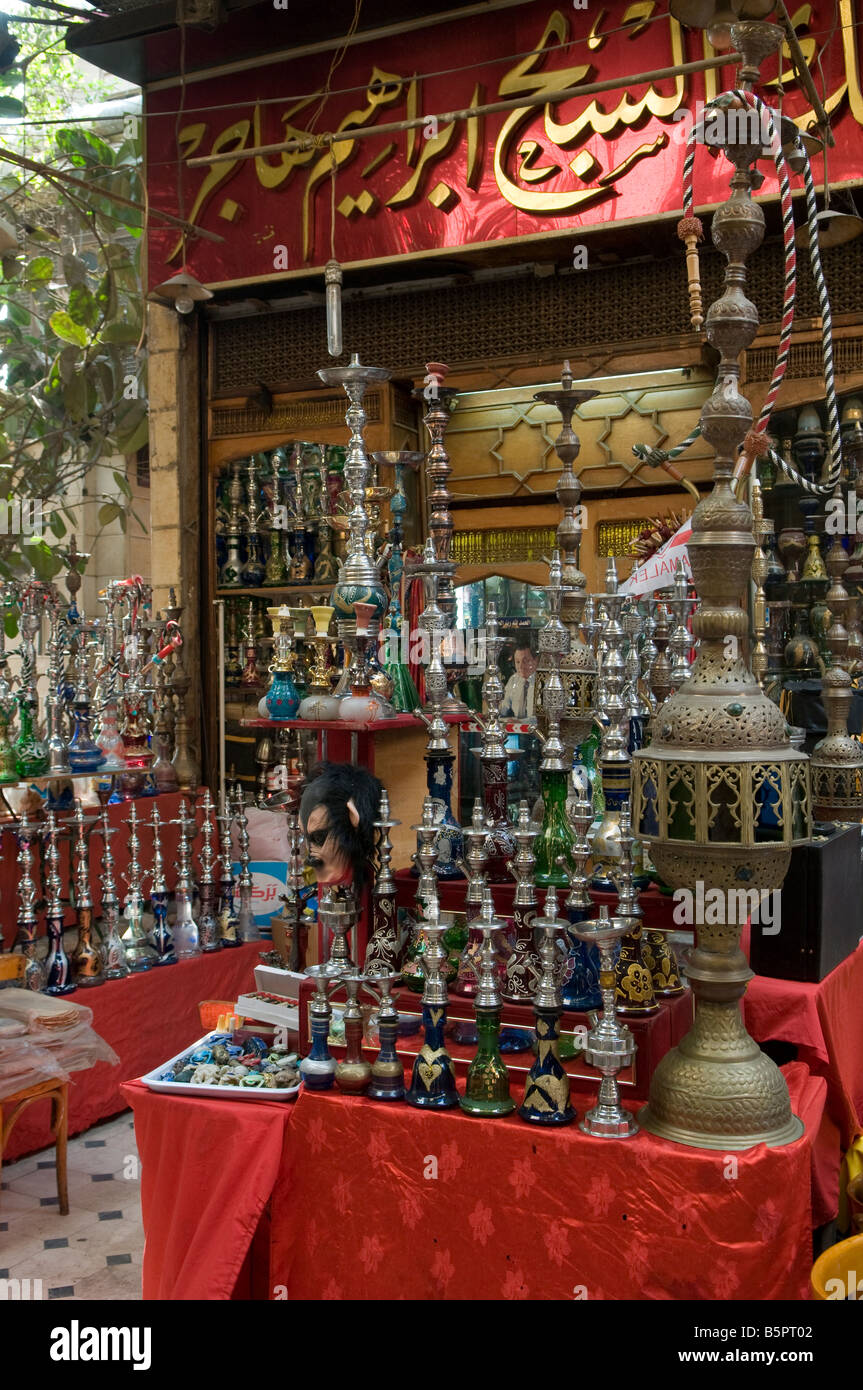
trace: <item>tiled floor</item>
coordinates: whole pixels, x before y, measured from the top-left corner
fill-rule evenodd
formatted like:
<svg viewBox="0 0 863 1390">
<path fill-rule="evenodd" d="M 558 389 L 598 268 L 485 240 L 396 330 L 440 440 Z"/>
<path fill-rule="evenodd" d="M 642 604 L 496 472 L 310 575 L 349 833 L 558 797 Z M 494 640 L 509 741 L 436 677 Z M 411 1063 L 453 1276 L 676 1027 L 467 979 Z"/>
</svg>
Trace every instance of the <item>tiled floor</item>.
<svg viewBox="0 0 863 1390">
<path fill-rule="evenodd" d="M 141 1262 L 144 1242 L 140 1203 L 140 1170 L 131 1115 L 127 1112 L 68 1141 L 69 1215 L 59 1215 L 53 1149 L 3 1166 L 0 1196 L 0 1277 L 40 1280 L 44 1299 L 85 1299 L 134 1300 L 141 1298 Z"/>
</svg>

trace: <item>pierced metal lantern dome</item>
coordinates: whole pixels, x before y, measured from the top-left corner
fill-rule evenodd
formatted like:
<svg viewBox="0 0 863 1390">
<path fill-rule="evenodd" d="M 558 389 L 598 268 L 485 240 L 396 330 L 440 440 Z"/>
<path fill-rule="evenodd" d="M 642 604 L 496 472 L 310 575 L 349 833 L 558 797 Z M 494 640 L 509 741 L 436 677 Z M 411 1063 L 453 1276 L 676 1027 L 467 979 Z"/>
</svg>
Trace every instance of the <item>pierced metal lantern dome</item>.
<svg viewBox="0 0 863 1390">
<path fill-rule="evenodd" d="M 798 1137 L 803 1127 L 793 1114 L 782 1074 L 746 1032 L 738 1004 L 752 973 L 739 945 L 741 890 L 778 890 L 788 870 L 792 846 L 810 838 L 808 760 L 790 747 L 783 714 L 761 691 L 745 657 L 749 618 L 744 606 L 754 549 L 751 509 L 735 496 L 730 480 L 738 448 L 752 424 L 751 403 L 738 393 L 739 355 L 756 337 L 758 312 L 744 293 L 746 261 L 764 239 L 764 215 L 751 196 L 760 145 L 733 142 L 723 147 L 734 167 L 729 200 L 713 215 L 712 239 L 727 261 L 724 293 L 707 312 L 705 331 L 721 355 L 714 391 L 701 412 L 702 434 L 716 453 L 713 492 L 694 510 L 689 558 L 701 605 L 691 624 L 701 645 L 689 678 L 662 706 L 652 745 L 633 755 L 633 822 L 663 880 L 675 888 L 721 889 L 728 909 L 721 924 L 696 922 L 696 945 L 686 966 L 696 1003 L 694 1027 L 657 1067 L 640 1124 L 657 1135 L 698 1147 L 746 1148 L 756 1143 L 784 1144 Z M 758 58 L 777 47 L 782 31 L 754 23 L 734 25 L 734 42 L 744 51 L 744 79 L 757 69 L 746 50 Z"/>
</svg>

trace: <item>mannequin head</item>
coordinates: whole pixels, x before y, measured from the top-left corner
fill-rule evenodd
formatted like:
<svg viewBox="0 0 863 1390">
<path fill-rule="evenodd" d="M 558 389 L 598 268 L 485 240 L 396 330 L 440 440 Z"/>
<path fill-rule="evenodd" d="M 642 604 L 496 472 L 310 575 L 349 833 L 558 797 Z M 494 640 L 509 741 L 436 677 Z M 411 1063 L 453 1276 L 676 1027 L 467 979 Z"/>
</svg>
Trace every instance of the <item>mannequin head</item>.
<svg viewBox="0 0 863 1390">
<path fill-rule="evenodd" d="M 313 767 L 301 797 L 299 813 L 300 823 L 307 842 L 309 861 L 320 885 L 350 884 L 361 889 L 367 877 L 374 850 L 375 834 L 373 824 L 378 815 L 382 783 L 365 769 L 348 764 L 325 763 Z"/>
</svg>

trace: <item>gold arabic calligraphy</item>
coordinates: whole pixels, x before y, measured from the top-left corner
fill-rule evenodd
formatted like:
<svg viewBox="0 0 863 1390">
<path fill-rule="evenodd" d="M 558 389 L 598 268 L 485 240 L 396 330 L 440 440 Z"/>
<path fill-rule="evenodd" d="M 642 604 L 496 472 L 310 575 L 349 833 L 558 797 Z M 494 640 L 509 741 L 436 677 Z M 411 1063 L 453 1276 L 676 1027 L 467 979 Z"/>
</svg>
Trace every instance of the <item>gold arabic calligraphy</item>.
<svg viewBox="0 0 863 1390">
<path fill-rule="evenodd" d="M 642 97 L 633 100 L 628 91 L 608 110 L 594 98 L 571 120 L 558 120 L 552 103 L 517 108 L 506 115 L 493 147 L 493 175 L 501 197 L 515 209 L 546 216 L 568 215 L 616 194 L 616 186 L 642 160 L 656 155 L 669 142 L 667 133 L 632 148 L 614 167 L 606 170 L 584 143 L 593 135 L 609 138 L 652 117 L 670 123 L 687 101 L 685 76 L 664 80 L 670 89 L 665 95 L 651 83 Z M 443 180 L 434 182 L 434 166 L 465 142 L 464 186 L 475 190 L 481 170 L 485 117 L 480 114 L 439 126 L 429 118 L 424 129 L 402 131 L 402 159 L 409 172 L 383 205 L 394 210 L 410 206 L 424 196 L 436 208 L 447 213 L 459 203 L 459 191 Z M 364 152 L 365 141 L 344 140 L 324 151 L 319 148 L 253 158 L 256 180 L 265 189 L 278 189 L 301 170 L 307 170 L 301 205 L 303 262 L 308 264 L 316 250 L 315 225 L 316 193 L 334 174 Z M 593 80 L 596 71 L 589 62 L 553 69 L 544 66 L 549 50 L 569 40 L 569 19 L 558 9 L 550 16 L 535 51 L 515 64 L 499 81 L 499 97 L 537 97 Z M 337 125 L 338 132 L 373 126 L 379 119 L 416 118 L 420 111 L 420 77 L 405 77 L 373 67 L 364 104 L 348 112 Z M 845 78 L 824 103 L 832 115 L 847 95 L 851 116 L 863 126 L 863 98 L 858 67 L 852 0 L 839 0 Z M 359 195 L 344 193 L 335 210 L 345 219 L 375 214 L 382 199 L 364 182 L 399 156 L 399 143 L 391 141 L 364 165 L 361 175 L 365 185 Z M 255 104 L 250 118 L 236 120 L 215 135 L 209 153 L 238 152 L 264 144 L 260 104 Z M 197 226 L 217 194 L 247 161 L 240 158 L 210 165 L 198 189 L 187 220 Z M 608 27 L 628 26 L 628 39 L 642 32 L 656 8 L 656 0 L 635 0 Z M 183 126 L 178 138 L 181 159 L 199 155 L 209 127 L 204 121 Z M 280 117 L 284 140 L 309 134 L 294 123 L 319 95 L 294 102 Z M 669 67 L 686 61 L 680 24 L 667 16 L 669 47 L 664 63 Z M 603 9 L 593 22 L 586 44 L 589 57 L 606 43 Z M 217 215 L 233 223 L 244 211 L 234 199 L 224 196 Z M 791 17 L 795 28 L 803 31 L 812 21 L 812 4 L 803 4 Z M 704 72 L 706 101 L 718 93 L 716 70 Z M 546 145 L 527 133 L 540 110 Z M 474 110 L 487 100 L 482 86 L 476 83 L 468 109 Z M 574 179 L 564 188 L 542 188 L 543 184 L 568 172 Z M 807 63 L 815 58 L 816 40 L 800 35 Z M 182 254 L 182 238 L 167 257 L 169 263 Z M 786 87 L 794 78 L 788 70 L 781 75 Z M 804 128 L 812 118 L 811 111 L 799 119 Z M 272 238 L 272 227 L 258 241 Z"/>
</svg>

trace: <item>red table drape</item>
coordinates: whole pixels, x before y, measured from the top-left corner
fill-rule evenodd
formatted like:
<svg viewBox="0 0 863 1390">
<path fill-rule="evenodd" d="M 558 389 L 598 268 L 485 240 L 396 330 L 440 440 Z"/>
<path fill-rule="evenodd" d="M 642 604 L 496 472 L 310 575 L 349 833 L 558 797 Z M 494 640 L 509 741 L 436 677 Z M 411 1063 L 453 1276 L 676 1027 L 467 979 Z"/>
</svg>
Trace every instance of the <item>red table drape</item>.
<svg viewBox="0 0 863 1390">
<path fill-rule="evenodd" d="M 843 1148 L 848 1149 L 857 1135 L 863 1133 L 863 946 L 862 942 L 855 952 L 819 983 L 796 982 L 757 976 L 750 981 L 744 999 L 744 1016 L 748 1030 L 757 1041 L 782 1040 L 796 1045 L 799 1057 L 813 1074 L 825 1076 L 828 1086 L 827 1111 L 838 1128 Z"/>
<path fill-rule="evenodd" d="M 93 1027 L 110 1045 L 121 1059 L 120 1066 L 99 1062 L 90 1069 L 73 1073 L 69 1094 L 69 1135 L 75 1134 L 128 1107 L 121 1091 L 122 1083 L 147 1072 L 170 1058 L 201 1035 L 197 1005 L 207 999 L 234 1000 L 253 985 L 253 972 L 262 948 L 261 942 L 250 942 L 237 948 L 225 949 L 76 992 L 71 999 L 93 1009 Z M 47 1103 L 30 1106 L 15 1124 L 4 1157 L 4 1163 L 53 1143 L 49 1125 L 50 1108 Z"/>
<path fill-rule="evenodd" d="M 270 1298 L 623 1299 L 805 1299 L 811 1262 L 810 1139 L 821 1124 L 826 1085 L 798 1062 L 785 1069 L 796 1111 L 806 1122 L 806 1136 L 793 1145 L 771 1150 L 762 1145 L 740 1154 L 688 1149 L 641 1134 L 628 1142 L 590 1139 L 573 1126 L 551 1134 L 517 1120 L 479 1121 L 457 1112 L 431 1113 L 328 1093 L 302 1093 L 294 1105 L 211 1101 L 151 1094 L 138 1082 L 123 1088 L 133 1108 L 143 1169 L 142 1198 L 147 1239 L 143 1272 L 145 1298 L 226 1299 L 251 1244 L 256 1220 L 269 1200 L 269 1268 L 262 1283 Z M 577 1097 L 581 1112 L 594 1097 Z"/>
</svg>

